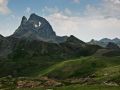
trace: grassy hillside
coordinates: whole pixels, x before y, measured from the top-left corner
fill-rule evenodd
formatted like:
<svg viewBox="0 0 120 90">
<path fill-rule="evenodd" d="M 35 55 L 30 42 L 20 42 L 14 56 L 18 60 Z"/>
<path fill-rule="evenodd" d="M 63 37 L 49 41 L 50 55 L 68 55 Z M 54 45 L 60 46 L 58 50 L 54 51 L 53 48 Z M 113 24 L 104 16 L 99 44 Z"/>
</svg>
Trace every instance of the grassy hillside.
<svg viewBox="0 0 120 90">
<path fill-rule="evenodd" d="M 44 71 L 40 72 L 40 76 L 42 75 L 46 75 L 50 77 L 57 78 L 62 78 L 60 79 L 75 77 L 86 77 L 91 75 L 96 74 L 97 77 L 104 76 L 104 74 L 108 71 L 107 75 L 108 73 L 108 75 L 115 74 L 119 75 L 120 73 L 119 74 L 120 68 L 119 70 L 120 65 L 119 67 L 120 63 L 120 57 L 101 57 L 103 56 L 99 57 L 92 56 L 88 57 L 84 57 L 79 59 L 73 60 L 64 61 L 60 63 L 56 64 L 51 67 L 47 68 L 49 69 L 43 70 Z"/>
<path fill-rule="evenodd" d="M 47 68 L 52 65 L 60 61 L 55 60 L 57 61 L 53 60 L 49 60 L 47 56 L 44 58 L 41 56 L 42 57 L 30 58 L 26 58 L 14 60 L 11 60 L 7 59 L 9 60 L 4 59 L 0 60 L 0 64 L 1 68 L 0 67 L 0 72 L 2 72 L 0 75 L 0 77 L 2 77 L 6 76 L 11 75 L 15 77 L 18 76 L 16 77 L 23 76 L 34 76 L 38 75 L 39 71 L 40 71 Z"/>
<path fill-rule="evenodd" d="M 110 87 L 113 86 L 120 86 L 120 57 L 112 57 L 94 56 L 91 56 L 87 57 L 82 57 L 77 59 L 73 59 L 64 61 L 52 62 L 48 62 L 51 63 L 56 63 L 52 65 L 48 64 L 49 65 L 48 67 L 46 63 L 43 63 L 45 66 L 41 68 L 38 67 L 34 68 L 31 67 L 31 71 L 29 73 L 31 72 L 35 72 L 30 75 L 34 76 L 35 77 L 31 77 L 15 78 L 14 81 L 12 77 L 8 78 L 1 78 L 1 85 L 3 85 L 15 88 L 12 86 L 19 87 L 19 85 L 15 83 L 20 83 L 20 85 L 22 85 L 22 89 L 20 90 L 24 90 L 23 88 L 27 88 L 27 86 L 36 88 L 37 87 L 42 87 L 47 88 L 51 87 L 55 89 L 52 90 L 70 90 L 71 87 L 72 89 L 73 90 L 77 90 L 81 89 L 86 90 L 100 90 L 99 88 L 103 88 L 101 90 L 109 90 L 107 89 L 114 90 L 119 90 L 118 87 Z M 45 90 L 44 89 L 37 89 L 32 89 L 35 90 Z M 91 85 L 93 86 L 87 87 L 85 86 L 87 85 Z M 59 87 L 61 88 L 54 88 L 56 87 L 60 86 Z M 24 89 L 27 90 L 33 90 L 31 89 Z M 99 85 L 97 87 L 93 85 Z M 103 86 L 109 86 L 107 87 L 101 87 Z M 17 63 L 21 62 L 22 61 L 18 61 Z M 76 86 L 77 84 L 81 84 L 77 86 Z M 28 69 L 23 69 L 26 70 Z M 84 86 L 79 86 L 82 85 Z M 35 62 L 37 62 L 36 60 Z M 39 62 L 38 64 L 40 64 Z M 28 72 L 26 73 L 28 74 Z M 6 81 L 7 79 L 7 83 Z M 47 68 L 44 68 L 45 67 Z M 11 82 L 13 83 L 10 83 Z M 71 85 L 73 86 L 70 86 Z"/>
<path fill-rule="evenodd" d="M 50 78 L 54 78 L 60 80 L 64 80 L 62 81 L 70 84 L 74 83 L 89 84 L 101 84 L 105 85 L 116 86 L 120 85 L 120 57 L 111 57 L 95 56 L 91 56 L 89 57 L 83 57 L 78 59 L 65 61 L 62 62 L 54 65 L 51 67 L 49 67 L 49 68 L 42 71 L 41 71 L 39 76 L 48 76 Z"/>
</svg>

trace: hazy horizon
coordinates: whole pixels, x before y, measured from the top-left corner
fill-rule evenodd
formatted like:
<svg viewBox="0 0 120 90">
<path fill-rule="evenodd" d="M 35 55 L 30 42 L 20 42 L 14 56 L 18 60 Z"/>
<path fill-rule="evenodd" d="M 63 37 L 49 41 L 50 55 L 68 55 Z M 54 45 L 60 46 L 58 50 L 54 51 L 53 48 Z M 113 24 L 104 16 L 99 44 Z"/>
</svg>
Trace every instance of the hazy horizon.
<svg viewBox="0 0 120 90">
<path fill-rule="evenodd" d="M 12 34 L 18 27 L 20 24 L 23 15 L 29 18 L 29 17 L 31 13 L 36 13 L 36 14 L 45 18 L 49 21 L 57 35 L 62 36 L 68 35 L 73 35 L 86 42 L 90 41 L 92 39 L 99 40 L 103 38 L 109 38 L 111 39 L 116 38 L 120 38 L 120 1 L 118 0 L 43 0 L 45 1 L 39 0 L 0 0 L 0 34 L 2 34 L 4 36 L 8 36 Z"/>
</svg>

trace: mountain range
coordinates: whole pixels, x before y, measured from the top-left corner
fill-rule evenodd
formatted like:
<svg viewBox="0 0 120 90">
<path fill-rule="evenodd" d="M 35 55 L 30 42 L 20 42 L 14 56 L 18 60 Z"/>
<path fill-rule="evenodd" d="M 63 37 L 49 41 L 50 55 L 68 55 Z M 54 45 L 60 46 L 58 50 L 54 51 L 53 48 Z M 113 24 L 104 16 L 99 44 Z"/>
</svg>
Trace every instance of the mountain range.
<svg viewBox="0 0 120 90">
<path fill-rule="evenodd" d="M 57 34 L 53 31 L 52 27 L 46 19 L 35 14 L 31 14 L 29 19 L 27 21 L 27 19 L 24 15 L 23 17 L 20 25 L 16 31 L 11 35 L 8 37 L 3 37 L 1 34 L 0 39 L 0 56 L 7 57 L 11 55 L 13 55 L 13 53 L 18 53 L 17 51 L 21 52 L 25 52 L 30 56 L 34 55 L 35 53 L 42 54 L 54 53 L 58 54 L 59 52 L 59 56 L 73 56 L 72 54 L 83 56 L 86 55 L 90 55 L 96 51 L 97 49 L 101 48 L 100 46 L 96 45 L 91 45 L 84 42 L 75 37 L 76 36 L 71 35 L 70 37 L 66 36 L 61 37 L 56 35 Z"/>
<path fill-rule="evenodd" d="M 109 42 L 111 42 L 117 44 L 119 47 L 120 45 L 120 39 L 118 38 L 111 39 L 107 38 L 102 38 L 104 39 L 98 40 L 100 41 L 92 39 L 89 43 L 88 41 L 89 44 L 98 45 L 104 47 L 106 47 Z"/>
<path fill-rule="evenodd" d="M 19 68 L 21 68 L 22 68 L 29 64 L 28 63 L 32 62 L 36 63 L 36 61 L 33 60 L 38 57 L 37 62 L 37 64 L 39 60 L 40 65 L 35 65 L 31 66 L 34 68 L 37 66 L 37 70 L 39 66 L 40 67 L 44 67 L 42 66 L 46 64 L 50 65 L 51 65 L 50 63 L 48 64 L 48 60 L 50 60 L 49 62 L 57 62 L 56 59 L 61 60 L 78 57 L 84 56 L 88 56 L 94 54 L 97 50 L 101 48 L 100 46 L 96 45 L 91 45 L 84 42 L 72 35 L 70 37 L 66 36 L 61 37 L 56 35 L 57 34 L 53 31 L 52 27 L 46 19 L 35 14 L 31 14 L 29 19 L 27 21 L 27 19 L 24 15 L 23 17 L 20 25 L 16 31 L 11 35 L 7 37 L 0 35 L 0 61 L 1 59 L 4 63 L 5 64 L 1 63 L 1 64 L 6 65 L 6 63 L 11 66 L 11 70 L 7 70 L 9 69 L 6 67 L 0 69 L 3 70 L 4 68 L 4 73 L 0 74 L 0 76 L 8 75 L 8 73 L 11 75 L 15 76 L 18 75 L 25 75 L 26 72 Z M 20 67 L 19 66 L 17 62 L 19 61 L 20 59 Z M 27 71 L 31 69 L 28 67 L 26 67 Z M 15 69 L 14 66 L 14 65 L 17 65 Z M 13 63 L 8 63 L 10 62 L 15 62 Z M 19 72 L 18 67 L 20 70 Z M 14 70 L 12 68 L 13 66 Z M 23 63 L 24 61 L 24 65 Z M 29 60 L 31 61 L 28 61 Z M 41 62 L 43 63 L 40 63 Z M 17 73 L 14 73 L 15 72 Z M 22 73 L 23 72 L 25 73 Z"/>
</svg>

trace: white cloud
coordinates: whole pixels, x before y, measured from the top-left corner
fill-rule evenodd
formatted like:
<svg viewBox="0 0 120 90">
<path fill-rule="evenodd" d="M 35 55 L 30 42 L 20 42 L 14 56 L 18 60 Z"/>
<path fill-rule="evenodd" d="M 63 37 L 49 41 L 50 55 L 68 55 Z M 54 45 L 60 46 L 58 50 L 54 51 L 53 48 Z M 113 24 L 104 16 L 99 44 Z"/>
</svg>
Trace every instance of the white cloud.
<svg viewBox="0 0 120 90">
<path fill-rule="evenodd" d="M 115 4 L 120 4 L 120 0 L 104 0 L 105 2 L 109 2 Z"/>
<path fill-rule="evenodd" d="M 56 13 L 61 11 L 56 7 L 52 8 L 46 6 L 42 9 L 42 13 L 50 13 L 51 14 L 52 13 Z"/>
<path fill-rule="evenodd" d="M 31 10 L 32 11 L 30 7 L 27 7 L 25 11 L 25 12 L 29 14 L 30 12 L 31 14 Z"/>
<path fill-rule="evenodd" d="M 61 13 L 67 15 L 71 15 L 75 12 L 70 10 L 71 9 L 66 8 L 62 11 L 60 10 L 56 7 L 51 8 L 46 6 L 42 9 L 42 13 L 44 14 L 48 14 Z M 76 14 L 78 14 L 77 12 Z"/>
<path fill-rule="evenodd" d="M 14 31 L 18 28 L 19 24 L 21 21 L 21 17 L 13 14 L 11 15 L 9 15 L 5 18 L 1 18 L 0 20 L 3 22 L 0 22 L 0 34 L 5 35 L 3 36 L 8 36 L 12 34 L 13 34 Z"/>
<path fill-rule="evenodd" d="M 79 0 L 72 0 L 76 3 L 79 3 L 81 1 Z"/>
<path fill-rule="evenodd" d="M 70 10 L 67 8 L 63 11 L 60 11 L 58 8 L 54 10 L 53 8 L 51 11 L 56 11 L 50 14 L 52 15 L 47 16 L 47 18 L 50 22 L 52 25 L 54 29 L 57 33 L 59 35 L 74 35 L 81 39 L 81 40 L 88 41 L 93 38 L 97 39 L 106 38 L 104 37 L 113 38 L 117 37 L 120 38 L 120 0 L 102 0 L 102 4 L 101 2 L 98 6 L 88 5 L 87 5 L 85 10 L 84 11 L 85 16 L 76 16 L 75 17 L 75 12 Z M 74 15 L 71 14 L 73 14 L 74 12 Z"/>
<path fill-rule="evenodd" d="M 88 41 L 93 38 L 98 39 L 104 38 L 106 37 L 110 38 L 119 37 L 120 39 L 120 20 L 119 20 L 115 18 L 108 18 L 110 19 L 104 18 L 95 18 L 97 17 L 93 18 L 87 17 L 77 16 L 73 17 L 64 15 L 64 14 L 58 12 L 58 13 L 51 14 L 51 15 L 46 17 L 50 22 L 52 24 L 53 28 L 57 33 L 57 34 L 61 36 L 68 35 L 74 35 L 81 39 L 81 40 Z"/>
<path fill-rule="evenodd" d="M 0 13 L 4 14 L 8 14 L 12 11 L 8 8 L 7 4 L 8 6 L 8 0 L 0 0 Z"/>
<path fill-rule="evenodd" d="M 68 15 L 72 15 L 72 11 L 70 9 L 66 8 L 65 7 L 64 13 Z"/>
<path fill-rule="evenodd" d="M 96 6 L 89 5 L 86 7 L 85 14 L 88 16 L 97 17 L 95 16 L 100 17 L 98 16 L 102 17 L 107 18 L 113 17 L 111 18 L 119 18 L 120 20 L 120 0 L 102 0 L 102 2 L 99 6 L 95 7 Z"/>
</svg>

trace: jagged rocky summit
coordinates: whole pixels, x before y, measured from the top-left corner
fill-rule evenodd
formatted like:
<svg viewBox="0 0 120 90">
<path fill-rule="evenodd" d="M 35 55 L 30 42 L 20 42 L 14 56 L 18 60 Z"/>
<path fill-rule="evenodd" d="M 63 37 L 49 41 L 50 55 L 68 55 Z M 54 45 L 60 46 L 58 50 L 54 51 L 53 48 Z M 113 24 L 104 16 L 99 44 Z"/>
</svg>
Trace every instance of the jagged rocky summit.
<svg viewBox="0 0 120 90">
<path fill-rule="evenodd" d="M 56 35 L 56 33 L 54 32 L 52 27 L 48 21 L 44 18 L 37 15 L 33 13 L 33 14 L 30 15 L 29 19 L 27 19 L 24 15 L 23 17 L 20 25 L 17 30 L 16 30 L 12 36 L 12 37 L 19 38 L 24 38 L 30 40 L 38 40 L 42 41 L 51 42 L 57 43 L 64 42 L 67 38 L 67 36 L 61 37 Z"/>
</svg>

